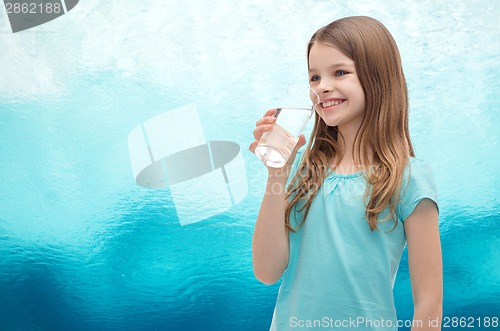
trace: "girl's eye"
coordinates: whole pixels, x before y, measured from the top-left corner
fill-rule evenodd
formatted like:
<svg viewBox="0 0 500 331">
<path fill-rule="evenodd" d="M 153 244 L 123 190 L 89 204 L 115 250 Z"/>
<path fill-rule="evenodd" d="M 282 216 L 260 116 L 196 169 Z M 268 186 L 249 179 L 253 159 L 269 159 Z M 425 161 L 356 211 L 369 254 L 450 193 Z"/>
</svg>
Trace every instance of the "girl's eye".
<svg viewBox="0 0 500 331">
<path fill-rule="evenodd" d="M 316 75 L 312 75 L 310 81 L 311 79 L 311 82 L 319 81 L 320 80 L 320 76 Z"/>
<path fill-rule="evenodd" d="M 339 70 L 335 72 L 335 76 L 339 77 L 340 76 L 346 75 L 347 73 L 347 72 L 343 70 Z"/>
</svg>

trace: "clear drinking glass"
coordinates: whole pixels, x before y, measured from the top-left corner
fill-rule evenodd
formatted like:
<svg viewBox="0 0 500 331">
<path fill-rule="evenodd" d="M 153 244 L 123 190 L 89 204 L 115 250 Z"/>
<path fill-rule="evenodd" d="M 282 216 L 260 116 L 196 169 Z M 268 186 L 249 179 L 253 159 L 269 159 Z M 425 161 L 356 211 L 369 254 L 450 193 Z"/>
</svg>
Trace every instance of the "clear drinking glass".
<svg viewBox="0 0 500 331">
<path fill-rule="evenodd" d="M 298 141 L 299 137 L 315 110 L 316 105 L 320 102 L 319 94 L 307 85 L 297 84 L 292 84 L 287 89 L 284 104 L 289 106 L 279 107 L 274 115 L 277 118 L 271 131 L 265 132 L 260 139 L 255 151 L 256 156 L 268 167 L 277 168 L 283 167 L 287 162 Z"/>
</svg>

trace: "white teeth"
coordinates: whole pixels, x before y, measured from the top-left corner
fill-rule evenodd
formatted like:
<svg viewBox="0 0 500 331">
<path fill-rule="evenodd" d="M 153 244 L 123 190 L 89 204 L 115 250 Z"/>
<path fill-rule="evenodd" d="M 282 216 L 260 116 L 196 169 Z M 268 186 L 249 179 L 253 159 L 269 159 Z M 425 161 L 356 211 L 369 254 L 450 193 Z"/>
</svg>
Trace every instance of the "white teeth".
<svg viewBox="0 0 500 331">
<path fill-rule="evenodd" d="M 344 100 L 329 100 L 331 101 L 323 102 L 322 103 L 322 107 L 326 108 L 331 106 L 335 106 L 344 102 Z"/>
</svg>

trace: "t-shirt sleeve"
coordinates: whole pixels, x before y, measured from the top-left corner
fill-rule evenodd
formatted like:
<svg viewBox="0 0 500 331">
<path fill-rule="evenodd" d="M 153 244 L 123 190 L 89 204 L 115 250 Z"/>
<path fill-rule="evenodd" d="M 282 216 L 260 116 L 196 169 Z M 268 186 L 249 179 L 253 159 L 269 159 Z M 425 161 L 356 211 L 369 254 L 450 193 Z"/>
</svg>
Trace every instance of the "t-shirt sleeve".
<svg viewBox="0 0 500 331">
<path fill-rule="evenodd" d="M 399 219 L 403 222 L 408 218 L 422 199 L 427 198 L 435 202 L 438 207 L 437 191 L 431 167 L 426 163 L 418 159 L 411 159 L 409 166 L 407 166 L 404 173 L 404 177 L 400 195 L 400 200 L 398 206 L 398 213 Z"/>
</svg>

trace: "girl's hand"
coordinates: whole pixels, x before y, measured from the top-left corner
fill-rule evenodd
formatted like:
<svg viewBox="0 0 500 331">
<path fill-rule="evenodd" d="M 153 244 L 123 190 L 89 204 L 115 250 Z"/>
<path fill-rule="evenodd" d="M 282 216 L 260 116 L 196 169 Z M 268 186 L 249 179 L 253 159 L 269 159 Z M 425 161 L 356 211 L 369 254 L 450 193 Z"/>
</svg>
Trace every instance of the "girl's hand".
<svg viewBox="0 0 500 331">
<path fill-rule="evenodd" d="M 254 154 L 259 141 L 264 133 L 272 130 L 273 126 L 276 121 L 276 117 L 272 116 L 276 113 L 277 109 L 270 109 L 265 113 L 263 117 L 259 119 L 256 123 L 256 127 L 253 131 L 255 141 L 250 144 L 249 149 Z M 268 167 L 268 171 L 275 173 L 281 170 L 287 170 L 284 172 L 288 174 L 288 171 L 295 158 L 296 152 L 301 147 L 306 143 L 305 136 L 301 134 L 299 138 L 298 142 L 293 150 L 287 163 L 284 168 L 272 168 Z"/>
<path fill-rule="evenodd" d="M 276 117 L 272 116 L 276 113 L 277 109 L 270 109 L 265 113 L 263 117 L 256 121 L 256 127 L 253 131 L 253 135 L 256 140 L 250 144 L 249 149 L 254 154 L 259 141 L 264 133 L 272 130 L 273 126 L 276 121 Z"/>
</svg>

